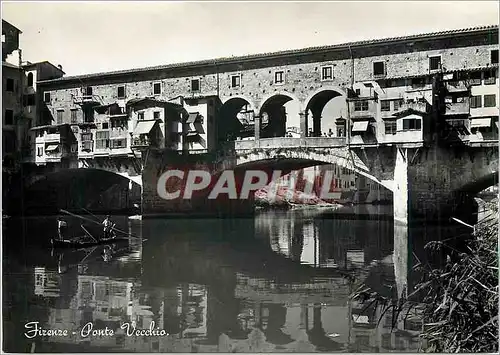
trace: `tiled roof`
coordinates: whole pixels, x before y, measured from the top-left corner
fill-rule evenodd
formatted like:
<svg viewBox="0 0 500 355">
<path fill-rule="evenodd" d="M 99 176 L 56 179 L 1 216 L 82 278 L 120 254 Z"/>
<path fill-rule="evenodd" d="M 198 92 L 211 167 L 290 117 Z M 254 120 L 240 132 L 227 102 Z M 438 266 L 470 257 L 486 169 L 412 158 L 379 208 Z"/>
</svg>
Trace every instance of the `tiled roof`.
<svg viewBox="0 0 500 355">
<path fill-rule="evenodd" d="M 471 28 L 450 30 L 444 31 L 421 34 L 395 37 L 378 39 L 366 40 L 340 44 L 314 47 L 265 53 L 231 57 L 226 57 L 204 60 L 163 65 L 114 71 L 71 76 L 40 82 L 52 82 L 76 80 L 95 78 L 102 76 L 119 75 L 131 73 L 151 71 L 167 69 L 184 68 L 195 66 L 199 66 L 234 63 L 246 60 L 259 59 L 267 59 L 278 56 L 287 55 L 298 55 L 310 52 L 319 52 L 327 50 L 347 48 L 352 47 L 367 46 L 381 43 L 402 41 L 426 39 L 430 37 L 438 37 L 462 34 L 485 31 L 498 29 L 498 25 L 492 25 L 488 26 L 480 26 Z"/>
<path fill-rule="evenodd" d="M 65 74 L 65 72 L 61 69 L 50 62 L 48 61 L 42 61 L 38 62 L 32 63 L 22 65 L 22 67 L 26 69 L 29 68 L 35 67 L 40 64 L 47 64 L 54 68 L 55 69 Z"/>
</svg>

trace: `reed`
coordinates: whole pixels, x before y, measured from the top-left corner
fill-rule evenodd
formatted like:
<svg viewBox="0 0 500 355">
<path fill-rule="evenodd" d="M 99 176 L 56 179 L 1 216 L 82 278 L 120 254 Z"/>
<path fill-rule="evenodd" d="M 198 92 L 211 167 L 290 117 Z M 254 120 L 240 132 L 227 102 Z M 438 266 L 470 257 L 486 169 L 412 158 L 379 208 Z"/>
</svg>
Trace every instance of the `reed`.
<svg viewBox="0 0 500 355">
<path fill-rule="evenodd" d="M 447 259 L 441 267 L 432 267 L 428 264 L 417 264 L 414 269 L 422 275 L 422 279 L 416 286 L 414 291 L 404 300 L 394 300 L 384 299 L 367 289 L 360 289 L 351 296 L 364 302 L 382 301 L 385 305 L 385 312 L 391 311 L 399 316 L 405 316 L 410 308 L 421 308 L 423 323 L 421 337 L 425 345 L 422 350 L 426 352 L 487 352 L 498 353 L 499 348 L 498 343 L 499 334 L 498 321 L 499 292 L 498 253 L 498 200 L 487 204 L 490 214 L 476 224 L 470 239 L 461 240 L 460 245 L 446 241 L 436 241 L 428 243 L 425 248 L 432 252 L 440 252 L 446 249 Z"/>
</svg>

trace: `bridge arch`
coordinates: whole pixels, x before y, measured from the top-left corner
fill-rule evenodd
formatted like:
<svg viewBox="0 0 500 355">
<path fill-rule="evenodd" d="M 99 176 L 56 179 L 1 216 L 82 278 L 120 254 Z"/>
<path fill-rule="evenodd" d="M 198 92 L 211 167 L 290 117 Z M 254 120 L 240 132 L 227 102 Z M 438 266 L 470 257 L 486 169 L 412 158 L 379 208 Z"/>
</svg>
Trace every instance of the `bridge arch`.
<svg viewBox="0 0 500 355">
<path fill-rule="evenodd" d="M 254 101 L 251 97 L 244 95 L 234 95 L 232 96 L 228 96 L 224 98 L 221 99 L 222 106 L 231 101 L 245 102 L 249 107 L 249 110 L 251 110 L 255 111 L 255 106 Z"/>
<path fill-rule="evenodd" d="M 327 165 L 334 164 L 340 167 L 348 169 L 382 186 L 388 190 L 394 193 L 394 185 L 392 180 L 382 180 L 371 174 L 367 166 L 355 154 L 351 154 L 347 149 L 343 148 L 323 150 L 319 148 L 299 149 L 292 149 L 275 148 L 263 150 L 241 151 L 237 153 L 235 165 L 235 169 L 248 170 L 256 170 L 260 169 L 267 170 L 280 170 L 287 172 L 317 165 Z"/>
<path fill-rule="evenodd" d="M 219 110 L 217 125 L 217 138 L 219 142 L 223 142 L 236 140 L 237 137 L 243 137 L 254 136 L 253 123 L 255 109 L 253 102 L 250 98 L 243 95 L 234 96 L 225 98 Z"/>
<path fill-rule="evenodd" d="M 260 138 L 280 137 L 285 137 L 287 134 L 287 122 L 291 127 L 291 122 L 293 122 L 293 115 L 297 116 L 295 122 L 298 127 L 298 113 L 300 112 L 301 102 L 295 95 L 285 91 L 275 91 L 265 96 L 261 101 L 258 108 L 258 112 L 261 117 L 261 123 Z M 292 102 L 296 103 L 294 108 L 290 106 L 286 109 L 285 105 Z"/>
<path fill-rule="evenodd" d="M 29 181 L 25 185 L 23 196 L 25 205 L 28 213 L 58 212 L 61 208 L 75 210 L 84 208 L 94 211 L 121 211 L 134 209 L 134 205 L 140 205 L 141 199 L 142 187 L 137 178 L 129 176 L 122 172 L 113 172 L 108 170 L 95 168 L 70 168 L 50 172 Z"/>
<path fill-rule="evenodd" d="M 334 92 L 338 94 L 337 96 L 341 95 L 342 96 L 346 97 L 347 93 L 346 89 L 340 87 L 335 85 L 326 85 L 328 86 L 323 86 L 313 91 L 308 95 L 304 101 L 304 105 L 303 108 L 305 109 L 310 108 L 311 104 L 311 100 L 312 101 L 314 97 L 323 92 Z"/>
<path fill-rule="evenodd" d="M 338 86 L 324 86 L 310 93 L 304 102 L 304 112 L 307 116 L 307 130 L 306 134 L 318 137 L 326 134 L 330 136 L 345 136 L 346 132 L 345 120 L 335 120 L 343 117 L 344 119 L 347 115 L 345 96 L 346 98 L 346 91 Z M 337 98 L 342 102 L 335 102 L 335 109 L 328 115 L 331 117 L 324 117 L 324 110 L 331 101 Z"/>
</svg>

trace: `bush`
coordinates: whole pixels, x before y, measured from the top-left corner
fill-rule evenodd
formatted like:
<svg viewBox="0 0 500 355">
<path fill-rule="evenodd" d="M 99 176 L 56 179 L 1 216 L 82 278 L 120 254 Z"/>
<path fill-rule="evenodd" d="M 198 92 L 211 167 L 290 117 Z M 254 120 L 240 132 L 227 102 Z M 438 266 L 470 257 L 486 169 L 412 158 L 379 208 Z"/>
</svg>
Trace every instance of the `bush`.
<svg viewBox="0 0 500 355">
<path fill-rule="evenodd" d="M 472 237 L 459 244 L 451 241 L 434 241 L 427 244 L 425 249 L 435 251 L 446 250 L 448 258 L 442 267 L 437 268 L 426 265 L 418 265 L 414 268 L 423 275 L 422 281 L 416 285 L 415 290 L 404 300 L 390 301 L 390 306 L 398 312 L 416 306 L 423 309 L 423 327 L 421 336 L 426 343 L 425 352 L 487 352 L 498 353 L 498 306 L 499 302 L 498 289 L 498 200 L 493 203 L 487 204 L 490 214 L 475 226 Z M 355 299 L 380 298 L 366 289 L 353 295 Z"/>
</svg>

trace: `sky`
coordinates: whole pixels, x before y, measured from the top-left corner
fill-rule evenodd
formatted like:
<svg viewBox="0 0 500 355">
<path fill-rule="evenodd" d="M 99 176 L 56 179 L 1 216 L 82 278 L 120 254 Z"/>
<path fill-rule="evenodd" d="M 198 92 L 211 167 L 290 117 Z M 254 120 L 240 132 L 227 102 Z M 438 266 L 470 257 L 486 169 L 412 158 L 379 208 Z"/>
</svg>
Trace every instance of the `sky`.
<svg viewBox="0 0 500 355">
<path fill-rule="evenodd" d="M 405 2 L 237 2 L 96 2 L 38 2 L 2 1 L 2 18 L 22 30 L 21 41 L 23 59 L 34 62 L 47 60 L 56 65 L 60 64 L 67 75 L 74 75 L 232 56 L 342 43 L 353 41 L 397 36 L 484 25 L 498 24 L 499 6 L 497 1 L 444 2 L 427 1 Z"/>
</svg>

